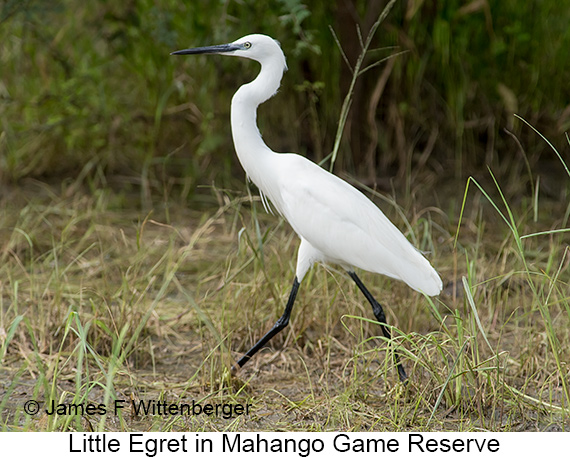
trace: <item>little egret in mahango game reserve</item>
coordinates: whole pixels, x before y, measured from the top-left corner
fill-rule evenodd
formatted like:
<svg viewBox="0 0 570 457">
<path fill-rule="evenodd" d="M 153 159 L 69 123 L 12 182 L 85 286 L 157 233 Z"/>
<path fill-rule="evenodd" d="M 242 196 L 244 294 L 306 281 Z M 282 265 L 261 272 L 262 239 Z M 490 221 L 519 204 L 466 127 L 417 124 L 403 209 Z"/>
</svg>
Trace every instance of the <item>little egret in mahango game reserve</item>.
<svg viewBox="0 0 570 457">
<path fill-rule="evenodd" d="M 261 70 L 253 81 L 240 87 L 231 100 L 231 129 L 237 156 L 248 177 L 258 188 L 265 207 L 268 199 L 279 214 L 285 218 L 300 238 L 295 278 L 283 315 L 275 324 L 233 367 L 240 368 L 288 324 L 299 286 L 310 267 L 316 262 L 336 264 L 344 268 L 370 303 L 386 340 L 391 338 L 382 305 L 378 303 L 356 274 L 354 267 L 401 280 L 415 290 L 430 296 L 438 295 L 442 289 L 442 280 L 428 261 L 366 196 L 351 185 L 302 156 L 292 153 L 275 153 L 264 143 L 256 123 L 257 107 L 276 93 L 287 65 L 279 43 L 267 35 L 251 34 L 231 43 L 176 51 L 172 55 L 216 54 L 248 58 L 261 63 Z M 400 380 L 405 381 L 407 376 L 398 356 L 394 354 Z"/>
</svg>

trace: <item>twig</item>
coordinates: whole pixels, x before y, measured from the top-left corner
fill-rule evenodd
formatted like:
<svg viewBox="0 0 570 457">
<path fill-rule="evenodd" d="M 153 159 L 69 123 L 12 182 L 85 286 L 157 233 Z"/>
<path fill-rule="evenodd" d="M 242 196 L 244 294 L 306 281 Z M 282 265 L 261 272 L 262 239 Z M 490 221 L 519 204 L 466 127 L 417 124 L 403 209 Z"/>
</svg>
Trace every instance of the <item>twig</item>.
<svg viewBox="0 0 570 457">
<path fill-rule="evenodd" d="M 362 50 L 352 71 L 352 78 L 347 95 L 345 97 L 343 102 L 334 144 L 332 152 L 320 162 L 322 163 L 330 158 L 331 162 L 329 170 L 332 171 L 337 158 L 339 148 L 351 105 L 357 78 L 362 75 L 361 68 L 375 33 L 379 26 L 386 17 L 396 1 L 397 0 L 391 0 L 386 6 L 379 16 L 377 20 L 372 26 L 363 45 Z M 344 59 L 348 64 L 348 58 L 340 49 Z M 333 33 L 335 39 L 340 48 L 340 43 L 337 36 Z"/>
</svg>

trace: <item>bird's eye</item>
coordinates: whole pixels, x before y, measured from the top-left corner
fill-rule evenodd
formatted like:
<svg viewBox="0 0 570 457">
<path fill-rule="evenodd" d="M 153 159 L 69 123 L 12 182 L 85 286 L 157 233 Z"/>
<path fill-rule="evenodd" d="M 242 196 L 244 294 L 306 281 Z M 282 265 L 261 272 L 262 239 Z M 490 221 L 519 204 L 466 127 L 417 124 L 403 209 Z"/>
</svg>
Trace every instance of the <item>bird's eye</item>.
<svg viewBox="0 0 570 457">
<path fill-rule="evenodd" d="M 243 45 L 244 48 L 247 49 L 251 48 L 252 44 L 249 42 L 245 42 Z"/>
</svg>

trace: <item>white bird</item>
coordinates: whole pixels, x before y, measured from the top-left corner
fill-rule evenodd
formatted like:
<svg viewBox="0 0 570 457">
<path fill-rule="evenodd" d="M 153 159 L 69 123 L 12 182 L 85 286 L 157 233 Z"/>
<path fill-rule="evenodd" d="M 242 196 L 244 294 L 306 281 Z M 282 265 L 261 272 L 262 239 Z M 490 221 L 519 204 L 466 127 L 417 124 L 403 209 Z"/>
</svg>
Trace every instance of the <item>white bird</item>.
<svg viewBox="0 0 570 457">
<path fill-rule="evenodd" d="M 440 277 L 428 261 L 366 196 L 351 185 L 302 156 L 291 153 L 275 153 L 264 143 L 256 123 L 257 107 L 277 93 L 284 72 L 287 68 L 285 57 L 278 42 L 267 35 L 251 34 L 227 44 L 181 50 L 171 53 L 177 55 L 202 54 L 216 54 L 242 57 L 254 60 L 261 64 L 260 73 L 253 81 L 240 87 L 231 100 L 231 129 L 237 156 L 248 177 L 258 188 L 266 210 L 268 199 L 278 213 L 284 217 L 301 239 L 296 266 L 296 274 L 284 314 L 267 334 L 260 339 L 236 364 L 241 367 L 276 334 L 288 325 L 294 301 L 300 284 L 308 270 L 316 262 L 337 264 L 344 268 L 363 293 L 369 302 L 386 338 L 390 338 L 383 309 L 362 283 L 354 271 L 355 267 L 403 281 L 415 290 L 430 296 L 438 295 L 443 287 Z M 407 377 L 396 353 L 395 358 L 400 379 L 404 382 Z"/>
</svg>

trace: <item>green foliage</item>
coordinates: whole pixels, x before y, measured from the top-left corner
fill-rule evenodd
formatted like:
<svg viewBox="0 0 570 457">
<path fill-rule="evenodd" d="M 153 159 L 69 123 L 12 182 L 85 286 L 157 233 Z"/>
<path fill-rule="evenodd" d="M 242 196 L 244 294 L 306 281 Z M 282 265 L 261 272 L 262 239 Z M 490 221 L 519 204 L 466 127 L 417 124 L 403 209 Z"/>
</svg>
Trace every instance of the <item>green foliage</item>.
<svg viewBox="0 0 570 457">
<path fill-rule="evenodd" d="M 168 54 L 178 48 L 230 41 L 249 32 L 267 33 L 279 39 L 288 57 L 289 68 L 279 97 L 288 103 L 271 102 L 260 108 L 260 126 L 268 143 L 276 150 L 295 150 L 319 160 L 332 151 L 337 122 L 348 81 L 341 71 L 344 64 L 329 27 L 340 32 L 339 41 L 353 63 L 359 53 L 358 34 L 347 35 L 338 21 L 358 23 L 363 37 L 379 13 L 363 0 L 355 1 L 353 17 L 340 17 L 335 5 L 313 4 L 299 0 L 273 0 L 269 2 L 194 2 L 135 0 L 128 2 L 43 2 L 30 0 L 25 2 L 3 1 L 0 7 L 2 52 L 0 56 L 0 178 L 15 181 L 27 176 L 55 176 L 83 174 L 99 183 L 106 177 L 120 175 L 144 189 L 181 183 L 185 195 L 199 183 L 224 182 L 237 170 L 228 124 L 229 101 L 238 85 L 254 77 L 257 70 L 254 64 L 221 58 L 173 58 Z M 462 179 L 465 170 L 492 164 L 519 170 L 518 147 L 502 128 L 521 134 L 512 114 L 520 114 L 549 137 L 556 137 L 570 126 L 568 85 L 570 65 L 564 51 L 570 47 L 570 10 L 560 2 L 474 1 L 398 2 L 375 36 L 371 47 L 397 46 L 404 54 L 396 57 L 379 104 L 372 95 L 387 63 L 368 72 L 357 86 L 348 122 L 348 140 L 341 144 L 342 165 L 363 166 L 372 177 L 401 173 L 422 154 L 432 167 L 440 163 Z M 526 141 L 530 166 L 538 161 L 544 145 Z M 386 58 L 388 53 L 370 52 L 364 65 Z M 367 122 L 361 118 L 366 112 L 374 114 Z"/>
<path fill-rule="evenodd" d="M 566 82 L 570 77 L 570 62 L 563 56 L 570 45 L 570 31 L 567 26 L 570 16 L 567 4 L 552 1 L 520 3 L 514 0 L 502 1 L 475 1 L 471 2 L 449 1 L 435 3 L 413 2 L 409 4 L 422 5 L 416 10 L 408 9 L 404 18 L 405 41 L 413 44 L 410 54 L 398 62 L 399 70 L 405 75 L 403 91 L 411 88 L 412 97 L 406 97 L 406 102 L 415 108 L 405 116 L 407 122 L 422 123 L 426 130 L 439 129 L 441 140 L 437 143 L 448 162 L 471 169 L 507 162 L 518 169 L 520 165 L 512 139 L 503 133 L 504 127 L 521 134 L 520 128 L 513 123 L 515 113 L 523 116 L 548 136 L 561 136 L 562 132 L 570 127 L 570 117 L 565 109 L 570 102 L 570 93 Z M 536 163 L 545 145 L 524 141 L 524 145 L 533 144 L 529 151 L 532 164 Z M 400 93 L 393 96 L 401 100 L 405 95 Z M 401 82 L 394 78 L 395 87 Z"/>
<path fill-rule="evenodd" d="M 142 185 L 153 185 L 152 178 L 165 171 L 174 178 L 209 181 L 218 174 L 228 177 L 233 159 L 226 114 L 232 93 L 238 82 L 233 82 L 235 72 L 221 62 L 216 69 L 201 62 L 173 58 L 168 53 L 183 46 L 228 41 L 243 33 L 264 14 L 267 6 L 254 1 L 239 5 L 216 2 L 138 1 L 118 3 L 103 1 L 80 3 L 63 0 L 52 7 L 41 2 L 5 3 L 2 10 L 3 26 L 0 32 L 3 48 L 0 63 L 3 70 L 0 82 L 1 160 L 0 175 L 8 181 L 30 176 L 74 174 L 88 165 L 91 176 L 120 174 L 143 176 Z M 300 2 L 276 1 L 271 7 L 282 14 L 271 16 L 261 31 L 282 35 L 301 32 L 301 26 L 309 12 Z M 298 54 L 306 48 L 319 51 L 309 34 L 297 46 Z M 211 167 L 212 162 L 222 166 Z"/>
</svg>

